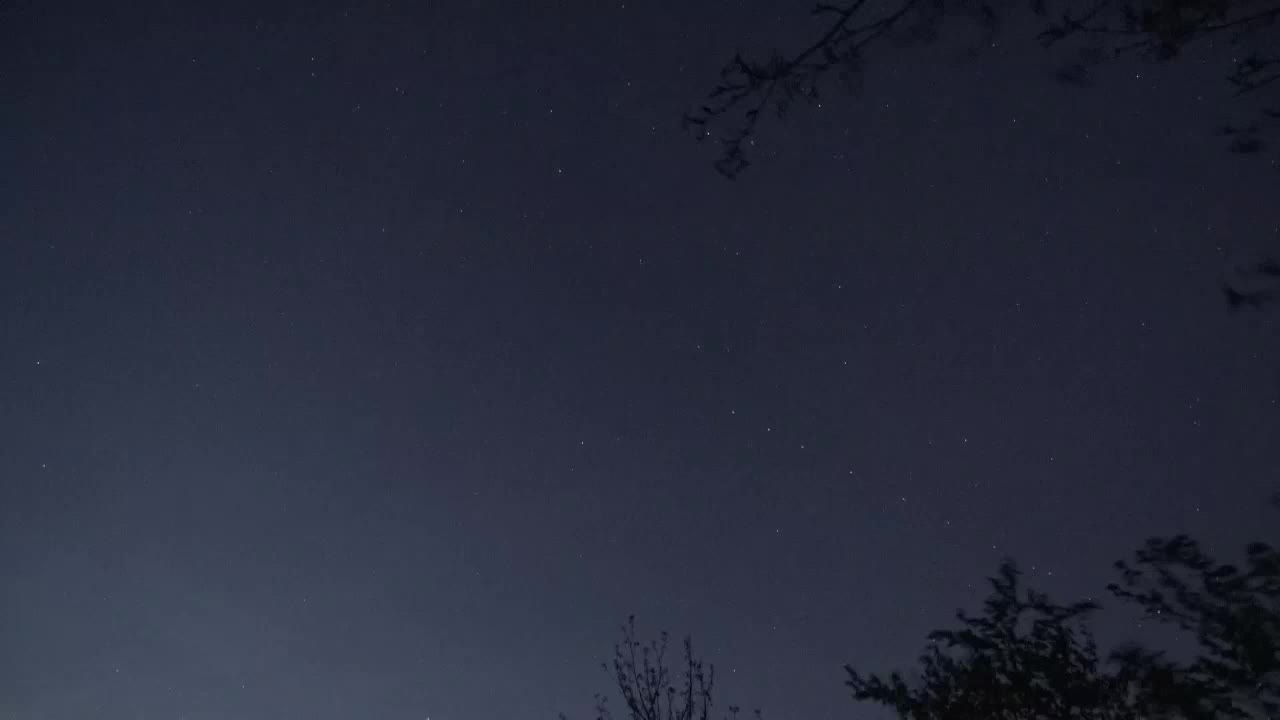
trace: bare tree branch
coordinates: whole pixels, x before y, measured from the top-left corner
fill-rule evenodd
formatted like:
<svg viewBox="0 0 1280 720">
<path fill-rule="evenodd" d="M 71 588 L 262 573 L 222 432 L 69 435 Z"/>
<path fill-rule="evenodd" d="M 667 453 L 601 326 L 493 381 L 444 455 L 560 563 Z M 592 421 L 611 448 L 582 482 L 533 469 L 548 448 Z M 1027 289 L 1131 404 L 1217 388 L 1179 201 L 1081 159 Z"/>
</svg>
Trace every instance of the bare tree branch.
<svg viewBox="0 0 1280 720">
<path fill-rule="evenodd" d="M 684 116 L 684 124 L 701 140 L 714 137 L 721 151 L 715 167 L 728 178 L 735 177 L 750 165 L 750 155 L 763 114 L 770 109 L 782 117 L 796 101 L 816 102 L 829 75 L 838 71 L 847 86 L 863 72 L 866 55 L 893 33 L 912 32 L 915 38 L 934 38 L 947 18 L 967 17 L 994 31 L 1004 17 L 1026 6 L 1019 0 L 850 0 L 838 4 L 824 0 L 813 7 L 812 15 L 827 21 L 811 43 L 789 55 L 774 50 L 763 60 L 735 54 L 720 70 L 720 80 L 708 94 L 704 104 Z M 1050 19 L 1037 36 L 1047 48 L 1081 36 L 1103 44 L 1058 72 L 1059 79 L 1075 84 L 1083 83 L 1091 70 L 1118 56 L 1137 54 L 1156 60 L 1172 60 L 1186 47 L 1205 38 L 1220 37 L 1243 49 L 1259 48 L 1245 54 L 1257 61 L 1238 65 L 1227 78 L 1242 94 L 1275 87 L 1280 78 L 1274 55 L 1263 54 L 1276 46 L 1275 22 L 1280 18 L 1280 0 L 1030 0 L 1033 13 Z M 1262 141 L 1255 136 L 1245 146 L 1260 146 Z M 1237 140 L 1232 150 L 1243 151 Z"/>
</svg>

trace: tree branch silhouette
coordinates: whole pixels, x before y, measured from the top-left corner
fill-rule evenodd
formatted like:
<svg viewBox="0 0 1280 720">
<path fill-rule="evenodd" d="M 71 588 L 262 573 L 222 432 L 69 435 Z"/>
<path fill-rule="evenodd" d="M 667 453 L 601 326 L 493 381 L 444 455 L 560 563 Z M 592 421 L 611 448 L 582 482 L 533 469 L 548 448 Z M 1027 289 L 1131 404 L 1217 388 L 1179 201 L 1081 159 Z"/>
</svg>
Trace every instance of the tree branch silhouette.
<svg viewBox="0 0 1280 720">
<path fill-rule="evenodd" d="M 868 53 L 891 36 L 906 43 L 937 38 L 946 19 L 962 17 L 973 20 L 993 35 L 1008 16 L 1029 7 L 1021 0 L 851 0 L 841 3 L 819 2 L 811 14 L 827 21 L 813 41 L 791 55 L 775 50 L 762 59 L 736 53 L 720 70 L 719 79 L 700 106 L 684 115 L 684 123 L 699 140 L 714 139 L 720 147 L 715 166 L 725 177 L 734 178 L 748 168 L 762 116 L 771 109 L 781 118 L 795 102 L 817 102 L 830 75 L 838 75 L 846 87 L 857 86 L 865 70 Z M 1084 41 L 1075 56 L 1056 73 L 1066 83 L 1083 84 L 1095 68 L 1119 56 L 1136 54 L 1166 62 L 1178 58 L 1187 46 L 1207 38 L 1221 37 L 1242 51 L 1226 77 L 1240 96 L 1275 87 L 1280 78 L 1280 56 L 1276 56 L 1276 20 L 1280 18 L 1280 0 L 1030 0 L 1029 9 L 1045 23 L 1037 38 L 1047 49 L 1074 39 Z M 1280 119 L 1280 109 L 1267 107 L 1261 113 L 1262 123 L 1232 129 L 1231 151 L 1252 154 L 1264 146 L 1260 136 Z"/>
<path fill-rule="evenodd" d="M 631 615 L 621 629 L 621 639 L 615 644 L 612 661 L 601 665 L 612 676 L 615 688 L 625 707 L 627 720 L 712 720 L 714 711 L 715 669 L 696 656 L 691 637 L 684 638 L 682 657 L 675 661 L 668 659 L 669 635 L 663 631 L 655 640 L 641 641 L 636 630 L 635 617 Z M 595 697 L 597 720 L 613 720 L 608 695 L 598 693 Z M 726 708 L 728 715 L 721 716 L 732 720 L 738 717 L 741 708 L 731 705 Z M 753 714 L 759 720 L 761 714 L 757 709 Z"/>
</svg>

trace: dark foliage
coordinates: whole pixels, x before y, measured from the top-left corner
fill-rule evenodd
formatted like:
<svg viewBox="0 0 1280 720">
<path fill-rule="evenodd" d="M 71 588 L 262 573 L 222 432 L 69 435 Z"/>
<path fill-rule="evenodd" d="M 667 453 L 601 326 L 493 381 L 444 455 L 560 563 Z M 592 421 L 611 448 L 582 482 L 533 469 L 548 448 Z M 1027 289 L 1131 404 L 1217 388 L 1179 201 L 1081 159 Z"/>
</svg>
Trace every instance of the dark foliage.
<svg viewBox="0 0 1280 720">
<path fill-rule="evenodd" d="M 701 106 L 685 115 L 684 122 L 701 139 L 713 138 L 721 148 L 716 168 L 727 177 L 734 177 L 747 168 L 758 124 L 765 113 L 785 114 L 796 102 L 816 102 L 835 78 L 848 88 L 857 88 L 871 53 L 908 43 L 937 39 L 952 19 L 972 20 L 986 35 L 994 35 L 1009 15 L 1027 10 L 1043 19 L 1038 39 L 1048 48 L 1071 44 L 1057 78 L 1069 84 L 1085 84 L 1095 68 L 1120 55 L 1138 55 L 1157 61 L 1174 61 L 1189 45 L 1214 38 L 1235 47 L 1233 65 L 1225 71 L 1228 81 L 1239 95 L 1280 88 L 1280 54 L 1275 21 L 1280 18 L 1280 0 L 1029 0 L 861 0 L 844 0 L 834 3 L 820 2 L 812 12 L 825 23 L 809 46 L 791 54 L 775 51 L 763 58 L 736 54 L 721 68 L 720 79 Z M 1280 120 L 1280 107 L 1263 109 L 1258 122 L 1241 127 L 1230 125 L 1225 130 L 1232 152 L 1253 153 L 1263 148 L 1263 134 Z"/>
<path fill-rule="evenodd" d="M 1117 653 L 1117 660 L 1141 685 L 1148 710 L 1190 718 L 1221 718 L 1280 717 L 1280 552 L 1261 541 L 1247 546 L 1244 568 L 1215 561 L 1194 540 L 1184 535 L 1166 539 L 1152 539 L 1129 562 L 1116 563 L 1123 579 L 1109 587 L 1116 596 L 1139 605 L 1150 618 L 1193 634 L 1201 651 L 1190 661 L 1173 660 L 1164 654 L 1131 646 Z"/>
<path fill-rule="evenodd" d="M 1217 562 L 1194 539 L 1180 535 L 1150 540 L 1128 560 L 1115 563 L 1121 579 L 1107 587 L 1115 597 L 1142 610 L 1149 619 L 1192 635 L 1199 649 L 1184 656 L 1131 643 L 1103 656 L 1087 624 L 1099 607 L 1093 600 L 1060 605 L 1043 593 L 1024 587 L 1016 564 L 1007 560 L 990 581 L 992 590 L 979 615 L 957 612 L 958 628 L 933 631 L 913 673 L 867 674 L 846 665 L 847 683 L 855 700 L 884 706 L 904 720 L 1157 720 L 1280 720 L 1280 552 L 1262 541 L 1248 544 L 1242 566 Z M 633 617 L 624 628 L 610 669 L 630 720 L 711 720 L 714 671 L 695 658 L 690 640 L 684 640 L 684 660 L 671 670 L 666 664 L 667 636 L 646 644 L 637 639 Z M 604 697 L 597 696 L 598 720 L 612 720 Z M 1280 510 L 1279 493 L 1271 501 Z"/>
<path fill-rule="evenodd" d="M 1116 563 L 1122 579 L 1109 587 L 1117 598 L 1141 608 L 1149 618 L 1193 634 L 1201 650 L 1188 660 L 1135 644 L 1124 645 L 1103 660 L 1085 622 L 1098 607 L 1091 602 L 1058 605 L 1042 594 L 1020 588 L 1018 571 L 1010 562 L 1002 566 L 980 616 L 958 613 L 959 629 L 935 631 L 911 681 L 898 672 L 882 678 L 846 668 L 855 699 L 887 706 L 905 720 L 965 720 L 987 718 L 1038 720 L 1046 718 L 1129 720 L 1172 718 L 1187 720 L 1280 718 L 1280 552 L 1261 542 L 1247 546 L 1244 568 L 1216 562 L 1190 537 L 1150 539 L 1131 560 Z"/>
<path fill-rule="evenodd" d="M 930 645 L 920 657 L 919 678 L 910 682 L 897 672 L 885 677 L 864 675 L 847 665 L 848 684 L 855 699 L 887 706 L 906 720 L 938 720 L 1074 718 L 1081 720 L 1126 720 L 1138 717 L 1128 699 L 1122 677 L 1108 673 L 1084 621 L 1098 607 L 1089 601 L 1060 606 L 1043 594 L 1021 587 L 1018 569 L 1008 561 L 991 580 L 993 591 L 978 617 L 958 612 L 959 630 L 938 630 L 929 636 Z"/>
</svg>

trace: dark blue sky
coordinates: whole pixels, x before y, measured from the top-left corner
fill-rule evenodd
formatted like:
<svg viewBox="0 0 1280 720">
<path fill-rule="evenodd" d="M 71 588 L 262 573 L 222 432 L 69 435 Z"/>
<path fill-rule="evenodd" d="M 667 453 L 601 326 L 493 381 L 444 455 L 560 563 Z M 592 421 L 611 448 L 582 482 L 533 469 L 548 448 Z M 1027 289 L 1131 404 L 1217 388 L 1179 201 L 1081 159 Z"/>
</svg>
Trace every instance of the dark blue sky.
<svg viewBox="0 0 1280 720">
<path fill-rule="evenodd" d="M 737 45 L 804 36 L 805 7 L 761 2 L 450 4 L 324 3 L 301 7 L 17 2 L 0 11 L 0 285 L 5 308 L 0 365 L 0 718 L 475 719 L 580 713 L 609 680 L 598 668 L 628 613 L 648 629 L 693 634 L 734 700 L 776 719 L 874 716 L 846 699 L 840 665 L 880 669 L 904 664 L 1007 554 L 1019 559 L 1038 585 L 1067 596 L 1100 594 L 1110 564 L 1150 534 L 1189 531 L 1227 549 L 1265 529 L 1280 426 L 1280 337 L 1273 314 L 1229 315 L 1216 284 L 1227 256 L 1278 246 L 1274 165 L 1227 154 L 1211 129 L 1233 110 L 1212 53 L 1167 68 L 1118 64 L 1090 90 L 1067 90 L 1046 79 L 1053 62 L 1022 32 L 968 63 L 944 46 L 880 58 L 861 98 L 836 97 L 765 131 L 759 163 L 739 181 L 725 182 L 677 123 Z"/>
</svg>

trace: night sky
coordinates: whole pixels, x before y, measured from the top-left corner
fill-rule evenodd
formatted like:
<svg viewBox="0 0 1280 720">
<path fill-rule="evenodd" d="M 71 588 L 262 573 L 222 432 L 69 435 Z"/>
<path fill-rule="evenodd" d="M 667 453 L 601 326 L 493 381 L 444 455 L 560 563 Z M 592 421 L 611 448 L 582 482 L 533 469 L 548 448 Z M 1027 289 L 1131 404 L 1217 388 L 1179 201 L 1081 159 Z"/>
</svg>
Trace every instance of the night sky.
<svg viewBox="0 0 1280 720">
<path fill-rule="evenodd" d="M 1048 79 L 1055 63 L 1018 27 L 972 61 L 947 44 L 875 57 L 862 96 L 837 96 L 764 127 L 755 166 L 734 182 L 713 171 L 714 147 L 696 144 L 679 124 L 733 50 L 800 41 L 813 31 L 804 3 L 717 1 L 489 3 L 71 3 L 19 0 L 0 9 L 0 719 L 372 719 L 585 718 L 621 622 L 634 612 L 643 631 L 690 632 L 734 701 L 776 720 L 883 716 L 848 699 L 841 664 L 876 670 L 904 666 L 959 605 L 973 606 L 1002 557 L 1016 557 L 1035 584 L 1067 599 L 1102 594 L 1111 563 L 1151 534 L 1190 531 L 1225 552 L 1268 528 L 1280 428 L 1280 322 L 1275 311 L 1229 314 L 1217 284 L 1226 261 L 1280 244 L 1274 163 L 1230 155 L 1212 130 L 1234 111 L 1212 48 L 1168 66 L 1117 62 L 1090 89 L 1065 88 Z"/>
</svg>

